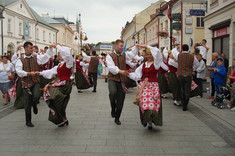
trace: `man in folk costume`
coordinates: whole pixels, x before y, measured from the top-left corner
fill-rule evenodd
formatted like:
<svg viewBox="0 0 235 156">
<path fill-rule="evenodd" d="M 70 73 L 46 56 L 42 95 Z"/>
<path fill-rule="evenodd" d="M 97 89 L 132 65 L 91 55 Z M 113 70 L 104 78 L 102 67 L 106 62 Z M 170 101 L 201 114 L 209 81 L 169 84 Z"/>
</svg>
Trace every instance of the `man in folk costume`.
<svg viewBox="0 0 235 156">
<path fill-rule="evenodd" d="M 156 124 L 154 125 L 162 126 L 162 112 L 161 99 L 159 87 L 159 83 L 156 74 L 158 73 L 158 69 L 160 68 L 163 61 L 162 55 L 159 49 L 158 48 L 145 45 L 140 45 L 140 47 L 147 48 L 148 48 L 145 53 L 145 57 L 147 58 L 147 61 L 141 64 L 135 71 L 135 72 L 129 74 L 130 78 L 137 81 L 140 80 L 140 82 L 138 86 L 137 97 L 136 101 L 139 105 L 141 122 L 144 127 L 148 126 L 149 129 L 152 129 L 152 123 Z"/>
<path fill-rule="evenodd" d="M 83 69 L 84 68 L 82 67 L 87 68 L 89 67 L 89 63 L 86 61 L 81 60 L 84 58 L 80 55 L 77 55 L 76 58 L 76 67 L 75 78 L 76 86 L 78 90 L 79 93 L 83 93 L 82 92 L 81 90 L 83 89 L 87 89 L 91 87 L 91 85 L 87 75 L 86 74 Z"/>
<path fill-rule="evenodd" d="M 91 92 L 96 92 L 97 82 L 97 78 L 98 74 L 97 76 L 98 71 L 99 59 L 97 55 L 96 56 L 96 51 L 92 51 L 91 54 L 92 56 L 90 57 L 90 61 L 88 69 L 88 74 L 90 81 L 90 82 L 93 86 L 93 91 Z"/>
<path fill-rule="evenodd" d="M 108 84 L 109 92 L 109 96 L 111 107 L 111 116 L 116 119 L 114 121 L 117 125 L 121 125 L 120 118 L 125 98 L 125 85 L 124 85 L 126 77 L 129 73 L 126 69 L 126 61 L 127 61 L 126 57 L 127 55 L 131 55 L 136 56 L 138 52 L 138 48 L 136 46 L 132 47 L 132 50 L 125 53 L 122 53 L 124 46 L 124 42 L 121 40 L 116 40 L 114 46 L 115 50 L 109 55 L 106 56 L 107 66 L 109 70 Z"/>
<path fill-rule="evenodd" d="M 56 76 L 56 79 L 52 82 L 46 85 L 44 89 L 44 99 L 50 109 L 49 115 L 48 119 L 59 127 L 68 126 L 69 122 L 66 115 L 66 109 L 70 98 L 70 94 L 72 90 L 72 83 L 70 77 L 72 73 L 72 69 L 74 64 L 74 59 L 71 54 L 70 49 L 70 48 L 63 46 L 58 45 L 54 46 L 58 49 L 58 58 L 60 62 L 59 64 L 51 69 L 43 71 L 39 73 L 45 78 L 50 79 Z"/>
<path fill-rule="evenodd" d="M 192 83 L 193 68 L 197 66 L 197 61 L 192 54 L 189 53 L 189 47 L 187 44 L 183 44 L 185 45 L 182 45 L 182 51 L 178 56 L 178 66 L 177 73 L 181 88 L 181 102 L 183 107 L 182 108 L 183 111 L 187 111 L 188 109 L 187 107 L 189 102 L 191 89 Z"/>
<path fill-rule="evenodd" d="M 26 126 L 30 127 L 34 127 L 34 126 L 31 121 L 31 109 L 33 106 L 33 110 L 34 114 L 38 114 L 37 104 L 39 103 L 40 95 L 40 88 L 39 81 L 40 83 L 39 74 L 40 66 L 38 65 L 44 64 L 49 60 L 52 55 L 53 57 L 53 52 L 49 49 L 46 54 L 42 55 L 37 55 L 33 56 L 33 44 L 30 42 L 25 42 L 23 48 L 24 46 L 25 52 L 25 56 L 19 59 L 16 63 L 16 71 L 19 77 L 21 77 L 22 86 L 24 99 L 25 104 L 25 108 Z"/>
</svg>

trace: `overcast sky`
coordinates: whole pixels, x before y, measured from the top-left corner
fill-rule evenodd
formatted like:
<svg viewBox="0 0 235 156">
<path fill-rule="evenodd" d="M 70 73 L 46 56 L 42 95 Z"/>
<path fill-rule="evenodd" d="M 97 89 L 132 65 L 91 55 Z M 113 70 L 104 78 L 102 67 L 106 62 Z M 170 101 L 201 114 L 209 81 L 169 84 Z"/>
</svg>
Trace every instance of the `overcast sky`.
<svg viewBox="0 0 235 156">
<path fill-rule="evenodd" d="M 33 8 L 39 15 L 43 14 L 48 13 L 52 16 L 54 16 L 54 9 L 56 16 L 64 16 L 66 19 L 68 17 L 69 21 L 76 22 L 76 14 L 81 13 L 83 31 L 87 33 L 89 43 L 94 43 L 106 41 L 113 41 L 120 37 L 120 33 L 123 26 L 125 26 L 126 22 L 132 20 L 133 16 L 147 7 L 159 0 L 25 0 L 28 2 L 29 6 Z"/>
</svg>

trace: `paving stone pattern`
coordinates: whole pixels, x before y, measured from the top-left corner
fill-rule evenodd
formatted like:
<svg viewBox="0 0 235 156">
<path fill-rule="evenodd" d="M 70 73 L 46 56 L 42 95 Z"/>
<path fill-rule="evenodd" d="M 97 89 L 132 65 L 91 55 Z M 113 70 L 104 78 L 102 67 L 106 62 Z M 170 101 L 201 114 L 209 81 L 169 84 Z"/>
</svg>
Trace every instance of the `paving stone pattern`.
<svg viewBox="0 0 235 156">
<path fill-rule="evenodd" d="M 24 114 L 24 110 L 17 110 L 6 115 L 0 119 L 0 156 L 90 156 L 142 156 L 171 155 L 197 155 L 230 156 L 235 155 L 235 149 L 203 122 L 193 115 L 190 111 L 184 112 L 178 107 L 174 106 L 171 99 L 164 99 L 163 103 L 164 127 L 155 127 L 150 131 L 145 128 L 140 124 L 138 107 L 132 104 L 135 96 L 135 89 L 132 89 L 126 96 L 125 104 L 121 118 L 122 125 L 118 126 L 113 121 L 110 114 L 110 108 L 107 85 L 103 79 L 98 79 L 97 93 L 92 93 L 90 89 L 79 94 L 74 86 L 67 110 L 67 115 L 70 122 L 69 127 L 58 128 L 48 120 L 48 116 L 49 110 L 44 101 L 41 101 L 39 105 L 39 114 L 33 117 L 34 128 L 29 128 L 25 126 Z"/>
</svg>

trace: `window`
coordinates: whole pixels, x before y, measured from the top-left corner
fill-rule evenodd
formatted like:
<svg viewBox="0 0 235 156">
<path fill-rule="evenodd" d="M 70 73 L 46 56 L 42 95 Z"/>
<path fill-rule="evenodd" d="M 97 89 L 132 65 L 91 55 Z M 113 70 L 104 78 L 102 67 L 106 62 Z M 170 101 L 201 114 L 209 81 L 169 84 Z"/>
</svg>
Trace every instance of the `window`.
<svg viewBox="0 0 235 156">
<path fill-rule="evenodd" d="M 195 26 L 200 27 L 204 27 L 204 17 L 197 17 L 197 22 L 196 23 L 197 25 Z"/>
<path fill-rule="evenodd" d="M 29 32 L 29 37 L 32 38 L 32 32 L 31 34 L 32 30 L 31 31 L 32 28 L 30 24 L 29 25 L 29 30 L 28 28 Z"/>
<path fill-rule="evenodd" d="M 57 43 L 55 41 L 56 39 L 55 34 L 53 34 L 53 43 Z"/>
<path fill-rule="evenodd" d="M 168 31 L 168 20 L 166 20 L 165 23 L 165 31 Z"/>
<path fill-rule="evenodd" d="M 43 41 L 45 42 L 46 41 L 45 36 L 45 31 L 43 31 Z"/>
<path fill-rule="evenodd" d="M 36 37 L 38 41 L 39 39 L 39 29 L 37 27 L 36 32 Z"/>
<path fill-rule="evenodd" d="M 20 8 L 22 8 L 22 4 L 20 4 Z"/>
<path fill-rule="evenodd" d="M 49 33 L 49 43 L 51 43 L 51 33 Z"/>
<path fill-rule="evenodd" d="M 21 21 L 19 24 L 19 35 L 22 35 L 22 29 L 23 31 L 22 26 L 23 25 Z"/>
<path fill-rule="evenodd" d="M 8 25 L 7 30 L 8 32 L 12 32 L 11 25 L 12 27 L 12 19 L 8 19 Z"/>
<path fill-rule="evenodd" d="M 163 31 L 163 23 L 161 23 L 161 31 Z"/>
</svg>

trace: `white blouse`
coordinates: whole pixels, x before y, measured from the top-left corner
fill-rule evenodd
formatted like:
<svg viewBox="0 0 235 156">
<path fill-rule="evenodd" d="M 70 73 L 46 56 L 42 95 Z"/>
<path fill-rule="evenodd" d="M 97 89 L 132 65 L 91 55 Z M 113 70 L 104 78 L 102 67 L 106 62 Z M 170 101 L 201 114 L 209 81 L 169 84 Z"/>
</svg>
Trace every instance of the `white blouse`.
<svg viewBox="0 0 235 156">
<path fill-rule="evenodd" d="M 8 62 L 9 63 L 5 64 L 2 62 L 0 62 L 0 83 L 6 83 L 10 81 L 8 78 L 8 76 L 12 75 L 12 72 L 14 72 L 14 68 L 13 64 L 8 61 Z"/>
<path fill-rule="evenodd" d="M 154 59 L 154 61 L 150 63 L 146 62 L 145 61 L 145 67 L 148 68 L 153 64 L 154 64 L 155 69 L 158 70 L 159 70 L 159 68 L 163 66 L 164 62 L 163 64 L 163 58 L 161 53 L 159 49 L 155 47 L 148 46 L 147 48 L 149 48 Z M 135 72 L 130 73 L 128 77 L 131 79 L 132 79 L 136 81 L 140 80 L 142 77 L 142 73 L 143 75 L 142 71 L 143 65 L 144 63 L 142 63 L 135 71 Z"/>
</svg>

